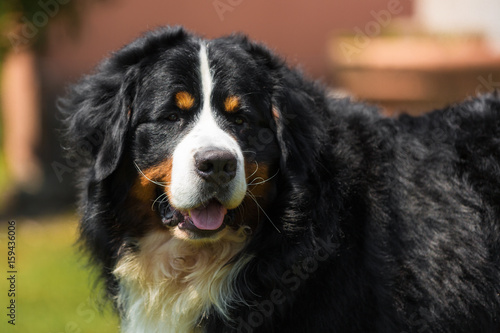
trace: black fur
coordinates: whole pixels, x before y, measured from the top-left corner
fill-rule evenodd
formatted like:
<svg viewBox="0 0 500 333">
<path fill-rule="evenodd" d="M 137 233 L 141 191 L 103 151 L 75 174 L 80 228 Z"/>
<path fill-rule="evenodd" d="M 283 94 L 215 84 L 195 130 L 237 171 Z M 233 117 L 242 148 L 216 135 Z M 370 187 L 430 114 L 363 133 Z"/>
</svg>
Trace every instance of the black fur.
<svg viewBox="0 0 500 333">
<path fill-rule="evenodd" d="M 223 87 L 233 93 L 251 93 L 244 103 L 251 132 L 235 129 L 228 119 L 226 129 L 235 133 L 244 150 L 253 150 L 256 159 L 280 168 L 269 194 L 273 203 L 265 210 L 272 223 L 262 219 L 244 251 L 255 256 L 234 282 L 247 304 L 233 304 L 232 323 L 219 316 L 215 310 L 202 322 L 207 332 L 452 332 L 500 332 L 500 98 L 495 94 L 478 97 L 420 117 L 385 118 L 376 108 L 344 99 L 328 98 L 320 85 L 311 82 L 263 47 L 238 35 L 210 41 L 211 57 Z M 195 67 L 198 37 L 174 27 L 150 33 L 117 52 L 75 87 L 62 104 L 66 116 L 68 142 L 73 149 L 87 147 L 87 159 L 82 163 L 81 186 L 82 239 L 95 262 L 102 270 L 110 297 L 117 293 L 117 284 L 111 272 L 126 245 L 144 233 L 144 222 L 126 207 L 125 200 L 137 173 L 132 161 L 141 161 L 143 166 L 153 165 L 168 155 L 190 122 L 187 117 L 178 132 L 163 120 L 176 87 L 197 90 Z M 262 129 L 273 130 L 274 138 L 258 143 L 250 134 Z M 272 119 L 273 107 L 279 112 L 279 117 Z M 224 94 L 214 90 L 215 100 Z"/>
</svg>

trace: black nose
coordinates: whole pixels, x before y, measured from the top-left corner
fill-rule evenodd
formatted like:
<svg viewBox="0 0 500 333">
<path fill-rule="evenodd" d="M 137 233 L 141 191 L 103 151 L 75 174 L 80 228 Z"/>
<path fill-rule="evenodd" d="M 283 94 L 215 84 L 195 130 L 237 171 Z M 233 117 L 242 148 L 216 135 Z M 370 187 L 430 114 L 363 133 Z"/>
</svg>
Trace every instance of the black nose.
<svg viewBox="0 0 500 333">
<path fill-rule="evenodd" d="M 231 181 L 236 176 L 237 160 L 235 155 L 227 150 L 215 149 L 206 149 L 195 153 L 194 157 L 196 169 L 199 176 L 209 182 L 219 185 L 224 185 Z"/>
</svg>

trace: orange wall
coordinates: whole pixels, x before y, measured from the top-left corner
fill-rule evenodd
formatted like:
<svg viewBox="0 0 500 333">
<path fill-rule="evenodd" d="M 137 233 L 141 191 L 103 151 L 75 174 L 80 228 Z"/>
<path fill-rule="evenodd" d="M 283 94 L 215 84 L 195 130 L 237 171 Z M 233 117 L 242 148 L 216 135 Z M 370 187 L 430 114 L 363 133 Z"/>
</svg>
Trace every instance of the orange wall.
<svg viewBox="0 0 500 333">
<path fill-rule="evenodd" d="M 214 37 L 237 31 L 246 33 L 255 39 L 263 42 L 287 58 L 290 63 L 299 64 L 311 75 L 320 78 L 326 76 L 326 42 L 332 31 L 340 29 L 351 32 L 357 27 L 363 28 L 366 23 L 374 20 L 372 11 L 378 12 L 387 8 L 391 2 L 398 2 L 402 8 L 402 15 L 409 15 L 412 10 L 410 0 L 353 0 L 349 1 L 315 0 L 311 1 L 297 0 L 182 0 L 173 1 L 151 0 L 109 0 L 86 9 L 81 33 L 77 40 L 69 40 L 63 31 L 55 28 L 51 38 L 51 46 L 45 60 L 45 64 L 56 77 L 69 77 L 74 78 L 94 67 L 98 61 L 115 49 L 130 41 L 143 31 L 162 25 L 182 25 L 193 31 L 209 37 Z M 215 6 L 220 6 L 219 13 Z"/>
</svg>

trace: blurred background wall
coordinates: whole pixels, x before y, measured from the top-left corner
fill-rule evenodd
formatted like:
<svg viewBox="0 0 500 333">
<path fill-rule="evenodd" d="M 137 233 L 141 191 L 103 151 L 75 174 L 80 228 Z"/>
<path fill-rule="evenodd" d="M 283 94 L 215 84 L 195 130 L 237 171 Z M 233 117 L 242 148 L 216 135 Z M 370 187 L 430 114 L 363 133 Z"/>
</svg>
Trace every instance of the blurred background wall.
<svg viewBox="0 0 500 333">
<path fill-rule="evenodd" d="M 405 111 L 417 114 L 480 93 L 500 87 L 499 55 L 500 45 L 500 6 L 497 0 L 368 0 L 340 1 L 198 0 L 172 1 L 152 0 L 7 0 L 0 4 L 1 54 L 1 121 L 2 146 L 0 152 L 0 211 L 8 215 L 51 213 L 68 207 L 73 200 L 74 166 L 79 162 L 64 159 L 59 141 L 55 102 L 69 84 L 94 68 L 98 62 L 145 31 L 162 25 L 182 25 L 192 31 L 209 38 L 236 32 L 242 32 L 267 45 L 285 58 L 292 65 L 301 67 L 307 75 L 329 84 L 335 93 L 347 94 L 379 105 L 388 115 Z"/>
<path fill-rule="evenodd" d="M 74 77 L 89 70 L 112 50 L 117 48 L 132 40 L 142 32 L 164 25 L 182 25 L 194 32 L 210 38 L 241 31 L 254 39 L 265 43 L 289 60 L 293 64 L 300 64 L 307 72 L 316 77 L 326 77 L 327 57 L 325 43 L 334 31 L 341 29 L 350 30 L 357 26 L 361 26 L 372 19 L 371 12 L 386 9 L 388 0 L 324 1 L 304 1 L 296 0 L 280 1 L 258 0 L 210 0 L 196 1 L 192 0 L 178 1 L 146 0 L 109 0 L 91 6 L 83 14 L 79 39 L 68 39 L 62 34 L 53 33 L 46 64 L 60 74 Z M 400 15 L 410 15 L 412 11 L 412 1 L 402 0 Z"/>
</svg>

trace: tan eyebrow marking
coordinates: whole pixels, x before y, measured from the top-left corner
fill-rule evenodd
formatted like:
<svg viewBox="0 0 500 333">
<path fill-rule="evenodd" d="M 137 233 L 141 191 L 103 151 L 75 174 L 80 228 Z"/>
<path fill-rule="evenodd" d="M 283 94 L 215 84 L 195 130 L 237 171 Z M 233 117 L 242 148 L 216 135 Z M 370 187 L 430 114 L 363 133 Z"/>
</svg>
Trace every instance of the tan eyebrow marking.
<svg viewBox="0 0 500 333">
<path fill-rule="evenodd" d="M 226 112 L 231 113 L 236 112 L 240 106 L 240 99 L 236 96 L 228 96 L 224 102 L 224 107 Z"/>
<path fill-rule="evenodd" d="M 176 104 L 180 109 L 185 110 L 189 110 L 194 104 L 194 97 L 189 93 L 185 91 L 181 91 L 176 93 L 175 98 Z"/>
</svg>

